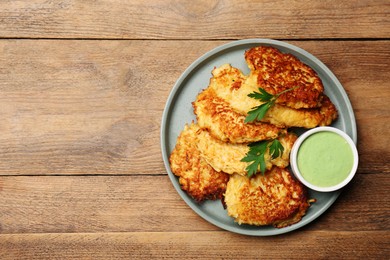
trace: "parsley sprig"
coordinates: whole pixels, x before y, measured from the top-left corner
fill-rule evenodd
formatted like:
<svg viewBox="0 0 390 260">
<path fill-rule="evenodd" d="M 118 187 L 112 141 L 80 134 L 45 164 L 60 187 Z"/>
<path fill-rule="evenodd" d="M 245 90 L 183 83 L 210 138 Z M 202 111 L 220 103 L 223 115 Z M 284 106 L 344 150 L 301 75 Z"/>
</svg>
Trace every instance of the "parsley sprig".
<svg viewBox="0 0 390 260">
<path fill-rule="evenodd" d="M 257 172 L 260 170 L 264 176 L 266 169 L 265 154 L 268 148 L 272 159 L 274 159 L 282 155 L 284 148 L 280 141 L 276 139 L 272 140 L 268 140 L 251 143 L 249 145 L 249 150 L 245 157 L 240 160 L 246 162 L 252 162 L 246 167 L 247 175 L 249 178 L 257 174 Z"/>
<path fill-rule="evenodd" d="M 254 107 L 249 111 L 247 116 L 245 119 L 245 123 L 249 123 L 263 119 L 268 110 L 274 105 L 279 96 L 285 93 L 293 90 L 297 88 L 299 86 L 295 86 L 297 87 L 290 88 L 283 91 L 277 94 L 273 95 L 269 93 L 262 88 L 259 88 L 259 92 L 255 91 L 247 95 L 250 97 L 259 100 L 264 103 L 258 106 Z"/>
</svg>

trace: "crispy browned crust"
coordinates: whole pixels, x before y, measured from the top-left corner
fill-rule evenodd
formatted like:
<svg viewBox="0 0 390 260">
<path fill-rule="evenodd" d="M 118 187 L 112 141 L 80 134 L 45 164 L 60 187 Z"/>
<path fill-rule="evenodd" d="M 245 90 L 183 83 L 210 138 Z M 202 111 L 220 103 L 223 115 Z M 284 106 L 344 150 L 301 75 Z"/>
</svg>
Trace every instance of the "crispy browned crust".
<svg viewBox="0 0 390 260">
<path fill-rule="evenodd" d="M 209 130 L 214 137 L 224 142 L 239 143 L 245 143 L 277 138 L 280 134 L 285 132 L 285 130 L 270 124 L 262 122 L 248 123 L 244 123 L 245 116 L 238 113 L 233 110 L 226 101 L 216 96 L 214 91 L 208 88 L 199 94 L 195 102 L 193 102 L 194 111 L 196 115 L 198 124 L 201 128 Z"/>
<path fill-rule="evenodd" d="M 241 84 L 246 81 L 247 76 L 246 76 L 238 69 L 233 67 L 229 64 L 225 64 L 217 68 L 214 68 L 212 72 L 213 77 L 210 80 L 210 84 L 208 85 L 222 85 L 226 88 L 230 88 L 232 90 L 239 88 L 240 88 Z"/>
<path fill-rule="evenodd" d="M 300 221 L 310 206 L 305 187 L 294 179 L 287 168 L 291 149 L 297 137 L 293 134 L 287 133 L 287 128 L 295 126 L 310 128 L 322 125 L 330 125 L 337 117 L 336 107 L 324 93 L 321 81 L 315 72 L 292 55 L 282 53 L 274 48 L 262 46 L 250 49 L 244 55 L 251 71 L 249 75 L 245 75 L 238 69 L 226 64 L 213 70 L 208 88 L 202 91 L 192 104 L 198 122 L 186 126 L 178 138 L 176 145 L 169 158 L 172 171 L 178 177 L 181 186 L 197 203 L 210 199 L 223 199 L 229 215 L 240 224 L 261 225 L 272 225 L 278 228 L 286 227 Z M 278 138 L 285 149 L 281 156 L 271 160 L 267 152 L 265 158 L 267 171 L 264 176 L 260 173 L 251 178 L 246 177 L 246 162 L 240 162 L 248 150 L 247 143 Z M 279 96 L 275 105 L 270 108 L 261 122 L 245 123 L 245 118 L 249 110 L 263 103 L 259 100 L 248 97 L 249 92 L 258 91 L 259 86 L 273 95 L 294 87 L 298 88 Z"/>
<path fill-rule="evenodd" d="M 287 168 L 283 169 L 274 166 L 270 171 L 266 172 L 264 176 L 259 174 L 250 179 L 236 174 L 231 176 L 227 186 L 224 200 L 229 216 L 233 217 L 238 224 L 265 225 L 272 225 L 278 228 L 286 227 L 300 221 L 305 214 L 310 205 L 307 198 L 307 192 L 305 187 L 293 178 Z"/>
<path fill-rule="evenodd" d="M 321 122 L 318 124 L 321 126 L 326 126 L 331 124 L 338 116 L 337 110 L 335 106 L 331 101 L 325 94 L 323 97 L 323 98 L 319 112 L 321 115 Z"/>
<path fill-rule="evenodd" d="M 194 198 L 195 201 L 200 202 L 207 200 L 221 199 L 224 192 L 225 192 L 228 179 L 229 179 L 229 175 L 223 172 L 217 172 L 210 166 L 207 163 L 201 156 L 196 144 L 197 142 L 197 132 L 199 128 L 195 123 L 190 125 L 186 125 L 184 129 L 178 137 L 176 145 L 169 158 L 171 169 L 174 174 L 179 177 L 179 181 L 181 188 Z"/>
<path fill-rule="evenodd" d="M 277 99 L 276 103 L 297 109 L 302 108 L 312 108 L 320 106 L 324 88 L 321 80 L 315 71 L 291 54 L 286 54 L 281 52 L 277 49 L 272 47 L 261 46 L 252 48 L 246 51 L 245 58 L 251 71 L 257 75 L 257 80 L 259 87 L 265 89 L 268 93 L 275 94 L 279 93 L 287 89 L 298 87 L 297 88 L 282 95 Z"/>
<path fill-rule="evenodd" d="M 298 137 L 297 136 L 297 135 L 291 132 L 288 132 L 288 133 L 281 135 L 278 139 L 282 145 L 284 149 L 282 154 L 278 157 L 274 159 L 270 158 L 272 165 L 282 168 L 284 168 L 288 166 L 290 162 L 290 154 L 293 146 Z M 269 155 L 269 151 L 268 151 L 266 156 L 265 157 L 266 159 Z"/>
<path fill-rule="evenodd" d="M 211 166 L 217 171 L 222 171 L 231 174 L 239 174 L 245 176 L 247 175 L 246 167 L 250 164 L 240 160 L 245 157 L 249 150 L 248 144 L 235 144 L 221 141 L 215 138 L 206 130 L 198 130 L 198 141 L 197 146 L 202 156 L 207 162 Z M 284 168 L 288 166 L 289 164 L 290 153 L 293 145 L 297 138 L 297 136 L 293 133 L 288 133 L 280 136 L 278 139 L 284 147 L 283 153 L 279 157 L 272 159 L 268 151 L 265 153 L 264 158 L 266 165 L 266 169 L 271 169 L 273 165 Z"/>
<path fill-rule="evenodd" d="M 208 93 L 214 94 L 207 94 L 209 99 L 213 98 L 225 101 L 230 110 L 238 113 L 244 116 L 253 108 L 262 104 L 259 100 L 248 97 L 248 94 L 258 90 L 255 79 L 252 74 L 246 77 L 237 69 L 228 64 L 225 64 L 220 67 L 216 68 L 212 72 L 213 76 L 207 89 Z M 295 109 L 281 104 L 276 104 L 269 109 L 265 116 L 261 121 L 272 124 L 280 128 L 297 127 L 311 128 L 324 125 L 330 125 L 337 117 L 337 112 L 336 108 L 327 96 L 323 94 L 321 98 L 320 107 L 306 109 L 306 108 Z"/>
<path fill-rule="evenodd" d="M 265 117 L 260 121 L 270 123 L 276 125 L 280 127 L 296 127 L 313 128 L 319 126 L 326 126 L 331 124 L 338 116 L 337 110 L 335 106 L 326 95 L 323 95 L 321 103 L 321 107 L 317 108 L 305 109 L 295 109 L 283 106 L 277 104 L 270 108 Z"/>
</svg>

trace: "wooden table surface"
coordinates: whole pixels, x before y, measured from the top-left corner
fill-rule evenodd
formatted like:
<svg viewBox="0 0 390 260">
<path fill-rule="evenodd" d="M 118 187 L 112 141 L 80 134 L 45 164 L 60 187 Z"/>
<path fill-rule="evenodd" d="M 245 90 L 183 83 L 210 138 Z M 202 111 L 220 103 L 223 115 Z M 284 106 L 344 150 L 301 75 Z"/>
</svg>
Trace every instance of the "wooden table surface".
<svg viewBox="0 0 390 260">
<path fill-rule="evenodd" d="M 390 3 L 384 0 L 358 1 L 221 1 L 170 1 L 62 0 L 58 1 L 36 0 L 2 0 L 0 7 L 0 259 L 48 259 L 183 258 L 336 259 L 385 259 L 390 257 L 390 197 L 389 193 L 390 155 L 389 128 L 390 72 Z M 240 235 L 223 230 L 207 222 L 190 209 L 175 190 L 164 167 L 160 146 L 160 129 L 162 114 L 168 96 L 176 80 L 191 63 L 208 51 L 227 42 L 249 38 L 268 38 L 282 40 L 302 48 L 316 56 L 332 70 L 345 88 L 354 109 L 358 131 L 359 168 L 356 176 L 328 211 L 309 224 L 295 231 L 278 236 L 258 237 Z"/>
</svg>

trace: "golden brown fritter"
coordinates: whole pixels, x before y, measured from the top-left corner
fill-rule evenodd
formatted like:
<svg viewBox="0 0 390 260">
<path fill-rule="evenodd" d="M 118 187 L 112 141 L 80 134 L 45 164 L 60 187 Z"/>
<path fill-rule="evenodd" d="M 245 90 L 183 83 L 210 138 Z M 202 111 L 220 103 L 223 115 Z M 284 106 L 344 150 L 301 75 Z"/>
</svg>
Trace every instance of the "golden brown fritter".
<svg viewBox="0 0 390 260">
<path fill-rule="evenodd" d="M 249 163 L 241 161 L 249 150 L 248 144 L 234 144 L 221 141 L 211 136 L 207 130 L 200 130 L 198 133 L 198 141 L 197 146 L 203 158 L 217 171 L 222 171 L 231 174 L 237 173 L 243 176 L 247 176 L 246 168 Z M 279 157 L 272 159 L 268 151 L 266 152 L 264 157 L 267 170 L 271 169 L 273 165 L 283 168 L 289 166 L 289 156 L 293 145 L 297 138 L 296 134 L 290 133 L 281 135 L 278 139 L 284 147 L 283 154 Z"/>
<path fill-rule="evenodd" d="M 204 129 L 208 129 L 213 136 L 221 141 L 235 143 L 245 143 L 277 138 L 280 133 L 285 133 L 284 129 L 279 128 L 274 125 L 262 122 L 248 123 L 244 123 L 245 116 L 233 111 L 229 104 L 222 99 L 216 96 L 214 91 L 209 88 L 199 94 L 195 102 L 193 102 L 194 112 L 196 114 L 198 125 Z"/>
<path fill-rule="evenodd" d="M 239 69 L 233 67 L 229 64 L 225 64 L 212 70 L 212 75 L 208 88 L 214 91 L 217 97 L 221 98 L 226 101 L 233 110 L 239 113 L 244 115 L 252 108 L 259 105 L 259 101 L 248 97 L 248 94 L 258 90 L 256 79 L 253 77 L 248 77 L 243 75 Z M 237 77 L 240 80 L 236 80 Z"/>
<path fill-rule="evenodd" d="M 198 122 L 186 126 L 179 136 L 176 145 L 169 158 L 172 171 L 178 177 L 181 187 L 198 202 L 210 199 L 223 199 L 229 216 L 233 217 L 238 224 L 263 225 L 272 225 L 278 228 L 285 227 L 300 221 L 310 206 L 305 187 L 293 178 L 287 167 L 289 163 L 289 155 L 297 136 L 286 131 L 290 127 L 300 127 L 311 128 L 324 125 L 330 125 L 337 117 L 336 107 L 324 93 L 323 85 L 315 71 L 290 54 L 285 54 L 274 48 L 262 46 L 246 51 L 245 56 L 250 72 L 247 76 L 238 69 L 226 64 L 214 69 L 208 87 L 200 93 L 192 104 Z M 247 162 L 241 162 L 249 150 L 248 143 L 278 138 L 284 148 L 282 156 L 271 160 L 269 153 L 265 152 L 266 172 L 263 176 L 260 172 L 249 179 L 246 175 Z M 262 104 L 262 101 L 249 97 L 248 94 L 258 91 L 262 88 L 274 95 L 288 89 L 295 88 L 279 96 L 275 103 L 267 112 L 261 122 L 245 123 L 245 118 L 251 109 Z"/>
<path fill-rule="evenodd" d="M 244 116 L 253 108 L 262 104 L 259 100 L 248 97 L 248 94 L 258 90 L 256 78 L 253 74 L 250 75 L 243 81 L 243 75 L 239 73 L 237 69 L 228 64 L 226 64 L 213 70 L 209 86 L 207 90 L 214 90 L 213 95 L 210 95 L 209 98 L 219 98 L 226 102 L 228 107 L 233 111 Z M 265 116 L 261 121 L 272 124 L 281 128 L 286 127 L 297 127 L 312 128 L 317 126 L 330 125 L 337 117 L 337 112 L 336 108 L 329 98 L 323 94 L 321 100 L 321 107 L 308 109 L 296 109 L 279 104 L 276 104 L 269 109 Z M 238 75 L 240 80 L 233 82 L 234 77 Z"/>
<path fill-rule="evenodd" d="M 319 112 L 321 114 L 321 118 L 322 118 L 318 125 L 321 126 L 327 126 L 331 124 L 338 116 L 337 110 L 335 106 L 331 101 L 325 94 L 323 97 L 323 98 Z"/>
<path fill-rule="evenodd" d="M 222 171 L 231 174 L 236 173 L 240 174 L 245 175 L 245 169 L 248 163 L 240 161 L 246 154 L 249 150 L 247 144 L 234 144 L 226 142 L 221 141 L 213 137 L 207 130 L 204 129 L 199 131 L 197 147 L 200 152 L 202 158 L 212 167 L 217 171 Z"/>
<path fill-rule="evenodd" d="M 227 186 L 224 200 L 227 208 L 228 215 L 234 218 L 236 222 L 240 224 L 263 225 L 272 225 L 278 228 L 289 226 L 300 221 L 305 214 L 310 205 L 306 196 L 306 191 L 305 187 L 293 178 L 287 168 L 283 169 L 274 166 L 271 170 L 266 172 L 264 176 L 258 173 L 255 177 L 249 178 L 236 174 L 231 176 Z"/>
<path fill-rule="evenodd" d="M 225 191 L 229 175 L 223 172 L 217 172 L 202 158 L 196 144 L 197 142 L 197 132 L 199 128 L 195 123 L 190 125 L 186 125 L 184 129 L 178 137 L 176 145 L 169 158 L 172 172 L 179 177 L 179 181 L 181 188 L 194 198 L 198 203 L 208 199 L 214 200 L 216 199 L 220 199 Z"/>
<path fill-rule="evenodd" d="M 276 125 L 280 127 L 294 127 L 313 128 L 319 126 L 326 126 L 331 124 L 338 116 L 337 109 L 327 96 L 323 95 L 321 106 L 320 108 L 312 109 L 294 109 L 276 104 L 268 110 L 267 115 L 260 121 L 270 123 Z"/>
<path fill-rule="evenodd" d="M 249 49 L 245 53 L 245 58 L 252 73 L 256 75 L 258 86 L 264 89 L 269 93 L 274 95 L 288 89 L 296 87 L 298 88 L 281 95 L 276 102 L 282 105 L 297 109 L 302 108 L 314 108 L 320 106 L 324 88 L 321 80 L 315 71 L 291 54 L 286 54 L 281 52 L 277 49 L 272 47 L 261 46 Z"/>
<path fill-rule="evenodd" d="M 221 85 L 227 88 L 233 89 L 240 88 L 240 85 L 244 83 L 247 79 L 247 76 L 242 73 L 239 69 L 233 67 L 229 64 L 224 64 L 223 66 L 217 67 L 212 70 L 212 74 L 213 76 L 210 80 L 209 86 L 210 85 Z"/>
</svg>

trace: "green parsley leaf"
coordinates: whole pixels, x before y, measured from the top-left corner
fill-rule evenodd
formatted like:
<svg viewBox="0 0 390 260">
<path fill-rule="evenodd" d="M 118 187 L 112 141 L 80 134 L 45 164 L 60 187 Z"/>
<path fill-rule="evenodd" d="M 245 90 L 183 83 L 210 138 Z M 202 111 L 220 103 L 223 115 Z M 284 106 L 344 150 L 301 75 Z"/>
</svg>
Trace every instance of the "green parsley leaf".
<svg viewBox="0 0 390 260">
<path fill-rule="evenodd" d="M 246 162 L 252 162 L 246 168 L 248 178 L 249 177 L 251 177 L 257 173 L 260 167 L 261 172 L 265 172 L 265 162 L 264 155 L 266 151 L 268 145 L 268 141 L 261 141 L 259 142 L 255 142 L 248 145 L 249 146 L 249 150 L 245 157 L 241 159 L 241 161 Z"/>
<path fill-rule="evenodd" d="M 248 144 L 249 148 L 249 153 L 253 154 L 256 153 L 265 153 L 266 149 L 267 149 L 268 141 L 257 141 L 259 142 L 255 142 Z"/>
<path fill-rule="evenodd" d="M 272 158 L 273 159 L 277 158 L 277 157 L 281 156 L 284 150 L 284 148 L 282 144 L 281 144 L 279 140 L 275 139 L 273 141 L 269 147 L 269 151 Z"/>
<path fill-rule="evenodd" d="M 273 104 L 275 102 L 266 102 L 259 106 L 255 107 L 250 111 L 249 111 L 247 116 L 244 121 L 246 123 L 250 122 L 259 121 L 263 118 L 269 109 Z"/>
<path fill-rule="evenodd" d="M 260 100 L 260 101 L 265 102 L 269 101 L 274 97 L 272 96 L 274 95 L 270 94 L 263 89 L 261 88 L 259 88 L 259 92 L 253 92 L 247 95 L 249 96 L 249 97 Z"/>
<path fill-rule="evenodd" d="M 267 92 L 263 89 L 259 87 L 259 92 L 253 92 L 247 95 L 250 97 L 259 100 L 264 103 L 258 106 L 254 107 L 249 111 L 247 116 L 245 119 L 245 123 L 249 123 L 263 119 L 267 112 L 275 103 L 278 97 L 283 94 L 289 91 L 291 91 L 295 89 L 300 86 L 297 86 L 292 88 L 283 91 L 277 94 L 273 95 Z"/>
<path fill-rule="evenodd" d="M 258 171 L 258 170 L 259 164 L 263 173 L 263 169 L 265 173 L 265 169 L 262 168 L 265 168 L 264 154 L 262 154 L 257 157 L 255 161 L 254 161 L 246 167 L 247 174 L 248 178 L 249 178 L 255 175 Z"/>
<path fill-rule="evenodd" d="M 271 141 L 261 141 L 248 144 L 249 150 L 245 157 L 241 159 L 242 162 L 246 162 L 251 163 L 246 167 L 247 175 L 249 178 L 257 174 L 258 170 L 264 175 L 266 169 L 265 154 L 269 148 L 269 152 L 273 160 L 282 154 L 284 150 L 284 148 L 280 142 L 276 139 Z"/>
</svg>

